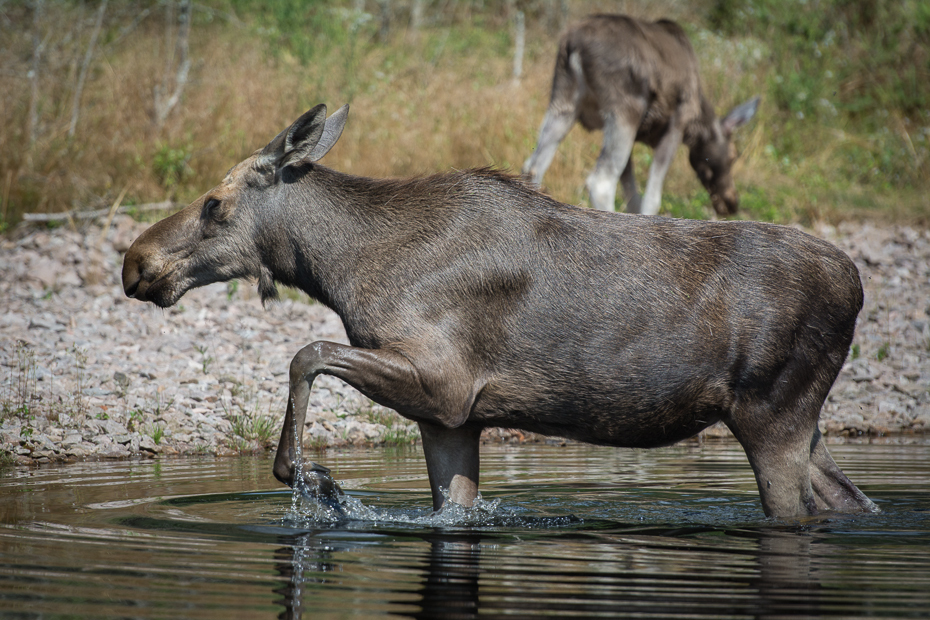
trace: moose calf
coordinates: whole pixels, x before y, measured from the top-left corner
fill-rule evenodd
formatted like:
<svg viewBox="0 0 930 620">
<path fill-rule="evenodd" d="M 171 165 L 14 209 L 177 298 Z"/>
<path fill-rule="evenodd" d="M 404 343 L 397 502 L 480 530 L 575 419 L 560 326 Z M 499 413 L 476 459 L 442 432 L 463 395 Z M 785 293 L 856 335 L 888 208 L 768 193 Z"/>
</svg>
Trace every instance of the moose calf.
<svg viewBox="0 0 930 620">
<path fill-rule="evenodd" d="M 696 56 L 680 25 L 668 20 L 648 22 L 621 15 L 593 15 L 570 29 L 560 41 L 548 110 L 543 121 L 536 149 L 522 170 L 538 186 L 556 153 L 556 148 L 577 120 L 588 131 L 603 129 L 603 145 L 595 169 L 586 180 L 592 207 L 613 212 L 618 178 L 621 182 L 628 212 L 656 215 L 660 208 L 663 181 L 680 143 L 688 145 L 690 164 L 709 193 L 716 213 L 721 216 L 735 214 L 739 201 L 730 171 L 737 155 L 731 140 L 733 131 L 750 120 L 757 108 L 758 97 L 735 108 L 721 121 L 702 92 Z M 635 141 L 655 149 L 644 196 L 638 196 L 631 154 Z"/>
</svg>

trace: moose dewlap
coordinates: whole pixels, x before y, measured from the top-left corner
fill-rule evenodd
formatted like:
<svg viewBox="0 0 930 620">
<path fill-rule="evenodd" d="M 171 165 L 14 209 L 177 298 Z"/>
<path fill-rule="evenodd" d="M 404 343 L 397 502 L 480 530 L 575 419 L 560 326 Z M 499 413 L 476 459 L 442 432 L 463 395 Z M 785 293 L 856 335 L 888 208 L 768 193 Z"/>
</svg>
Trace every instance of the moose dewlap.
<svg viewBox="0 0 930 620">
<path fill-rule="evenodd" d="M 322 104 L 310 110 L 191 205 L 152 226 L 136 240 L 125 257 L 122 275 L 126 295 L 167 308 L 193 287 L 234 278 L 256 278 L 263 299 L 275 298 L 278 283 L 301 289 L 334 310 L 343 321 L 350 345 L 317 341 L 299 351 L 290 364 L 289 398 L 273 474 L 293 487 L 312 381 L 320 373 L 338 376 L 372 399 L 419 423 L 435 508 L 444 502 L 441 486 L 449 490 L 451 500 L 469 506 L 478 493 L 480 430 L 500 426 L 629 448 L 661 446 L 682 440 L 721 420 L 730 428 L 749 456 L 766 515 L 789 517 L 827 510 L 850 512 L 877 510 L 833 462 L 817 428 L 820 409 L 847 355 L 863 296 L 857 269 L 849 258 L 832 245 L 791 228 L 750 222 L 706 222 L 612 213 L 566 206 L 535 191 L 516 178 L 490 170 L 457 172 L 407 180 L 378 180 L 345 175 L 317 163 L 337 141 L 347 120 L 347 106 L 327 118 Z M 324 468 L 304 468 L 303 477 L 316 484 Z"/>
</svg>

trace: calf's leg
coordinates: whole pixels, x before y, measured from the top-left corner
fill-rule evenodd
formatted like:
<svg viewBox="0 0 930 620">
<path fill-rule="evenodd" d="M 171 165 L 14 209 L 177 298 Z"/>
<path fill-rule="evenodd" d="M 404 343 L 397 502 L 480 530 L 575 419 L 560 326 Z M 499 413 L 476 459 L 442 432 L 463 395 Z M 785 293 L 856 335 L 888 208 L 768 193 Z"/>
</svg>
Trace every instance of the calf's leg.
<svg viewBox="0 0 930 620">
<path fill-rule="evenodd" d="M 523 166 L 523 174 L 528 176 L 535 185 L 539 186 L 546 171 L 551 163 L 558 147 L 578 118 L 580 105 L 586 89 L 580 56 L 576 54 L 566 56 L 563 49 L 559 54 L 554 75 L 550 102 L 540 130 L 536 148 Z"/>
<path fill-rule="evenodd" d="M 636 184 L 633 158 L 632 153 L 620 177 L 620 182 L 626 204 L 626 211 L 630 213 L 641 213 L 641 197 L 638 193 Z"/>
<path fill-rule="evenodd" d="M 573 104 L 560 105 L 553 102 L 548 109 L 541 127 L 538 142 L 535 150 L 525 163 L 522 171 L 537 186 L 541 185 L 543 177 L 551 163 L 559 145 L 572 127 L 576 119 L 576 112 Z"/>
<path fill-rule="evenodd" d="M 602 149 L 597 161 L 595 168 L 588 177 L 586 182 L 592 206 L 597 209 L 607 211 L 615 211 L 615 205 L 616 187 L 622 171 L 624 171 L 630 159 L 635 139 L 635 127 L 616 117 L 605 119 Z"/>
<path fill-rule="evenodd" d="M 661 205 L 661 196 L 664 179 L 677 151 L 678 147 L 681 143 L 683 134 L 680 125 L 675 117 L 670 119 L 667 131 L 655 148 L 654 155 L 645 191 L 642 198 L 641 213 L 648 215 L 657 215 Z"/>
</svg>

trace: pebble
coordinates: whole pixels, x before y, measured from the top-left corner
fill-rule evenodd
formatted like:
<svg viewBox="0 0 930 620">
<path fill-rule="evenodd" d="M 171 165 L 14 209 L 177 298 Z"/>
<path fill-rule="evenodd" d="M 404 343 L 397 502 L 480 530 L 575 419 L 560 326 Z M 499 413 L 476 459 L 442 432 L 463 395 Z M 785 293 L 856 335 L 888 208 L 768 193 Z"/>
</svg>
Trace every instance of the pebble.
<svg viewBox="0 0 930 620">
<path fill-rule="evenodd" d="M 286 403 L 287 371 L 291 358 L 302 346 L 316 340 L 347 341 L 339 317 L 321 305 L 295 296 L 263 307 L 252 284 L 215 284 L 188 292 L 177 305 L 165 311 L 124 297 L 119 279 L 123 253 L 147 225 L 119 215 L 105 233 L 95 223 L 76 229 L 18 228 L 0 242 L 0 451 L 19 463 L 108 458 L 129 458 L 189 454 L 229 455 L 275 448 Z M 822 410 L 821 429 L 830 440 L 922 437 L 930 432 L 930 231 L 906 226 L 848 222 L 836 227 L 823 225 L 809 231 L 834 243 L 855 259 L 866 294 L 851 354 Z M 376 404 L 340 380 L 325 375 L 316 378 L 306 423 L 305 443 L 312 448 L 416 442 L 417 425 Z M 507 429 L 487 429 L 486 441 L 541 441 L 545 438 Z M 705 438 L 729 434 L 720 424 L 702 433 Z"/>
</svg>

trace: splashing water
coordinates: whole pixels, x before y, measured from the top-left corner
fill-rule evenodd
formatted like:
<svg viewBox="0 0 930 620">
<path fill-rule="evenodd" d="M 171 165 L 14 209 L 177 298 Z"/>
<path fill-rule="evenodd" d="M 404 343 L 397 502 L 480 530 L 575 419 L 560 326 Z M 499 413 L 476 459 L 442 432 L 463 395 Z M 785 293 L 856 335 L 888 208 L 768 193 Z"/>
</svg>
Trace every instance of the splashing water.
<svg viewBox="0 0 930 620">
<path fill-rule="evenodd" d="M 472 507 L 466 507 L 451 500 L 447 489 L 440 488 L 445 502 L 439 510 L 415 510 L 367 506 L 360 500 L 348 494 L 341 495 L 338 499 L 338 507 L 333 507 L 316 498 L 296 493 L 292 497 L 292 508 L 284 517 L 285 526 L 302 528 L 327 526 L 378 525 L 384 526 L 401 525 L 448 529 L 465 528 L 499 527 L 548 528 L 582 524 L 583 520 L 571 515 L 556 517 L 536 517 L 517 514 L 514 510 L 501 507 L 501 499 L 485 500 L 479 493 Z"/>
</svg>

